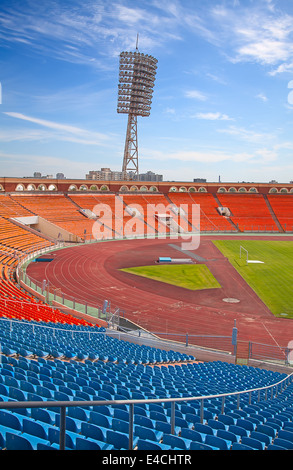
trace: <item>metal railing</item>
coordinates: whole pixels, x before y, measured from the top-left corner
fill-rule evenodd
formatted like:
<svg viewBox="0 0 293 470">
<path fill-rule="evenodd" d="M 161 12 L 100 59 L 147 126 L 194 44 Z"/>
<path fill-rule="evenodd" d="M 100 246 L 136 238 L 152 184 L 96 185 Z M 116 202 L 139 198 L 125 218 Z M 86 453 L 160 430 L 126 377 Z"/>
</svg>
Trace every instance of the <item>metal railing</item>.
<svg viewBox="0 0 293 470">
<path fill-rule="evenodd" d="M 171 414 L 170 418 L 171 434 L 175 434 L 175 403 L 200 401 L 200 422 L 204 423 L 204 404 L 205 400 L 209 400 L 215 398 L 221 398 L 221 413 L 224 414 L 225 410 L 225 397 L 237 396 L 237 409 L 240 409 L 240 395 L 248 394 L 248 404 L 251 404 L 252 393 L 257 392 L 258 396 L 257 402 L 260 402 L 260 392 L 265 390 L 265 400 L 268 400 L 268 393 L 270 390 L 271 398 L 276 397 L 286 389 L 293 381 L 293 373 L 276 383 L 263 387 L 240 391 L 226 393 L 192 397 L 146 399 L 124 400 L 86 401 L 33 401 L 29 402 L 25 401 L 15 402 L 0 402 L 0 409 L 38 408 L 60 407 L 60 422 L 59 427 L 60 431 L 59 440 L 59 450 L 65 450 L 66 446 L 66 408 L 71 407 L 98 406 L 129 404 L 129 421 L 128 436 L 129 446 L 128 450 L 133 450 L 134 426 L 134 404 L 162 403 L 171 403 Z"/>
</svg>

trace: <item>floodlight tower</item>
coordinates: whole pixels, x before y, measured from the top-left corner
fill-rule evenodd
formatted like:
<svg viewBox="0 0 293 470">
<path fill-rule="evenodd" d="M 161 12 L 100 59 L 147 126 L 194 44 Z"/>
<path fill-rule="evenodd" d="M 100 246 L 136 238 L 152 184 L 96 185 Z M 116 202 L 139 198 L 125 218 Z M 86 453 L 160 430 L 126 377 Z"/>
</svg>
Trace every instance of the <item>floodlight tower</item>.
<svg viewBox="0 0 293 470">
<path fill-rule="evenodd" d="M 137 180 L 139 176 L 138 163 L 137 121 L 137 116 L 150 116 L 152 98 L 157 66 L 157 59 L 139 52 L 136 44 L 136 52 L 121 52 L 120 57 L 117 113 L 121 113 L 128 114 L 128 120 L 122 170 L 123 175 L 123 179 L 127 179 L 127 171 L 131 170 L 135 173 Z"/>
</svg>

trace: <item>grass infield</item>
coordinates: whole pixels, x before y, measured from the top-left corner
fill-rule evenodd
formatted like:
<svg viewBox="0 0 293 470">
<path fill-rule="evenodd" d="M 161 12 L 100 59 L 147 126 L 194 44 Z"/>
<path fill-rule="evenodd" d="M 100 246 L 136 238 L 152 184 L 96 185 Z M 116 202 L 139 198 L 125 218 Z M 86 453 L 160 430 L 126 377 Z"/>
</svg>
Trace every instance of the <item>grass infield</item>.
<svg viewBox="0 0 293 470">
<path fill-rule="evenodd" d="M 275 316 L 286 318 L 293 318 L 293 243 L 290 241 L 246 240 L 217 240 L 213 242 L 222 253 L 223 255 L 227 257 L 233 266 L 267 306 Z M 246 264 L 246 256 L 242 255 L 242 259 L 240 259 L 240 245 L 244 247 L 248 252 L 248 259 L 262 261 L 264 264 Z"/>
<path fill-rule="evenodd" d="M 196 290 L 217 288 L 221 287 L 206 265 L 200 264 L 184 265 L 186 264 L 171 265 L 167 265 L 156 265 L 136 267 L 121 269 L 122 271 L 148 278 L 154 280 L 181 287 L 191 290 Z"/>
</svg>

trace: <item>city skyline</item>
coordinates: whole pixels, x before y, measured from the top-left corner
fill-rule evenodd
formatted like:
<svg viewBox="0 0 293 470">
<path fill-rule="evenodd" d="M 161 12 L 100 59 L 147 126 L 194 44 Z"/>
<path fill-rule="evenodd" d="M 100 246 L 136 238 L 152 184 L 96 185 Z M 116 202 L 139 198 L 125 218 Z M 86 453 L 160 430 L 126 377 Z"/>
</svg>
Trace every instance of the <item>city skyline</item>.
<svg viewBox="0 0 293 470">
<path fill-rule="evenodd" d="M 117 114 L 119 55 L 121 51 L 134 51 L 139 33 L 138 50 L 159 60 L 150 117 L 138 119 L 139 173 L 145 173 L 150 169 L 157 174 L 163 174 L 166 181 L 193 181 L 196 177 L 211 181 L 230 181 L 267 182 L 273 180 L 286 183 L 293 180 L 293 5 L 285 0 L 197 0 L 139 0 L 90 0 L 85 3 L 78 0 L 68 1 L 2 0 L 0 8 L 1 57 L 0 62 L 0 175 L 20 177 L 38 172 L 45 174 L 65 173 L 68 178 L 82 178 L 93 168 L 109 167 L 121 172 L 127 122 L 126 116 Z"/>
</svg>

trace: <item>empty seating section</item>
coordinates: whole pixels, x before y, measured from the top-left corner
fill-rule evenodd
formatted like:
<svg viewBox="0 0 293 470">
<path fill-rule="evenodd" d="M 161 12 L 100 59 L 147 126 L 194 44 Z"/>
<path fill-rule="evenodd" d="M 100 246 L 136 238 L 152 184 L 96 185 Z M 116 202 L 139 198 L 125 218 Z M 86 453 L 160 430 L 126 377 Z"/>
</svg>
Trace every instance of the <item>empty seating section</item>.
<svg viewBox="0 0 293 470">
<path fill-rule="evenodd" d="M 231 213 L 231 219 L 239 229 L 241 231 L 279 231 L 264 198 L 262 194 L 219 194 L 218 199 L 223 207 L 228 207 Z"/>
<path fill-rule="evenodd" d="M 14 275 L 17 264 L 31 252 L 37 249 L 50 247 L 51 242 L 41 236 L 15 224 L 10 218 L 26 216 L 32 215 L 30 211 L 26 209 L 7 195 L 0 195 L 0 317 L 15 319 L 35 320 L 45 322 L 77 324 L 86 325 L 91 324 L 85 321 L 63 313 L 57 309 L 53 309 L 47 305 L 42 303 L 26 292 L 20 289 L 16 282 Z"/>
<path fill-rule="evenodd" d="M 39 303 L 33 298 L 20 291 L 20 293 L 17 298 L 18 300 L 3 298 L 3 294 L 1 292 L 0 305 L 0 317 L 2 318 L 23 320 L 53 323 L 85 325 L 91 325 L 91 323 L 82 319 L 76 318 L 71 315 L 63 313 L 58 309 L 54 309 L 45 304 Z M 9 292 L 7 287 L 5 293 Z"/>
<path fill-rule="evenodd" d="M 123 203 L 121 200 L 119 207 L 117 201 L 120 199 L 116 199 L 115 194 L 99 194 L 95 195 L 81 194 L 78 195 L 70 195 L 70 199 L 81 209 L 86 209 L 91 211 L 98 216 L 98 221 L 106 227 L 106 232 L 109 231 L 109 238 L 114 237 L 117 229 L 117 232 L 122 231 L 122 228 L 126 221 L 132 218 L 123 213 Z"/>
<path fill-rule="evenodd" d="M 221 362 L 197 363 L 193 357 L 178 353 L 137 345 L 108 336 L 104 328 L 94 329 L 87 326 L 66 326 L 42 328 L 40 323 L 19 321 L 12 323 L 1 320 L 0 341 L 4 350 L 0 367 L 0 401 L 92 401 L 91 405 L 67 407 L 65 448 L 69 450 L 127 450 L 129 445 L 129 407 L 127 400 L 161 399 L 189 397 L 227 393 L 269 385 L 279 382 L 286 374 Z M 174 434 L 171 425 L 171 402 L 141 403 L 134 404 L 133 427 L 133 449 L 158 450 L 262 450 L 278 448 L 293 449 L 293 385 L 291 384 L 276 396 L 269 398 L 264 393 L 252 392 L 250 398 L 246 395 L 227 395 L 223 411 L 221 397 L 204 399 L 203 416 L 201 421 L 201 404 L 198 400 L 176 402 Z M 37 450 L 59 449 L 60 406 L 47 408 L 0 409 L 0 448 L 10 450 L 18 449 Z M 108 402 L 124 399 L 125 403 L 108 404 Z M 105 401 L 105 405 L 95 405 L 95 401 Z"/>
<path fill-rule="evenodd" d="M 8 217 L 33 214 L 38 215 L 82 239 L 92 237 L 94 221 L 81 213 L 81 209 L 86 209 L 97 213 L 98 217 L 97 222 L 101 224 L 107 234 L 107 238 L 122 233 L 128 235 L 164 233 L 170 231 L 170 225 L 158 220 L 157 214 L 169 214 L 177 222 L 176 211 L 171 211 L 171 206 L 185 208 L 185 217 L 181 210 L 181 218 L 178 219 L 185 231 L 191 231 L 198 228 L 198 223 L 192 216 L 192 206 L 197 203 L 200 207 L 200 231 L 275 231 L 279 231 L 278 220 L 285 231 L 292 231 L 293 225 L 292 207 L 293 203 L 292 195 L 268 195 L 267 198 L 261 194 L 219 193 L 215 195 L 204 192 L 191 193 L 181 192 L 171 192 L 167 195 L 159 194 L 140 194 L 136 193 L 118 194 L 111 193 L 56 195 L 32 195 L 14 194 L 10 196 L 1 195 L 0 202 L 1 215 L 10 213 Z M 219 205 L 230 208 L 231 218 L 220 215 L 217 210 Z M 142 215 L 135 217 L 129 211 L 125 210 L 127 206 L 137 209 Z"/>
<path fill-rule="evenodd" d="M 131 209 L 135 209 L 138 211 L 140 223 L 139 229 L 145 234 L 165 233 L 169 233 L 169 227 L 158 219 L 156 216 L 165 214 L 170 215 L 170 208 L 168 207 L 170 204 L 164 195 L 145 195 L 131 194 L 123 195 L 123 199 L 124 205 L 129 207 Z"/>
<path fill-rule="evenodd" d="M 280 223 L 285 231 L 292 232 L 293 230 L 293 194 L 287 195 L 279 194 L 273 195 L 275 194 L 271 194 L 267 196 L 270 204 L 274 212 Z"/>
<path fill-rule="evenodd" d="M 39 236 L 26 230 L 25 228 L 20 227 L 16 225 L 10 221 L 0 217 L 0 247 L 6 246 L 11 251 L 15 251 L 20 255 L 24 253 L 32 251 L 37 245 L 42 247 L 49 246 L 50 242 Z"/>
<path fill-rule="evenodd" d="M 32 213 L 41 217 L 54 224 L 79 237 L 84 238 L 85 233 L 91 233 L 92 231 L 93 221 L 83 216 L 71 200 L 64 195 L 50 194 L 52 195 L 30 195 L 26 196 L 22 195 L 12 195 L 13 200 L 27 209 Z"/>
<path fill-rule="evenodd" d="M 200 205 L 200 231 L 235 231 L 235 229 L 229 221 L 225 218 L 220 215 L 217 210 L 218 204 L 212 194 L 208 193 L 183 193 L 169 193 L 169 197 L 172 202 L 178 206 L 186 204 L 188 207 L 188 214 L 189 222 L 192 223 L 192 204 L 196 204 Z"/>
<path fill-rule="evenodd" d="M 31 215 L 30 211 L 23 207 L 15 201 L 13 200 L 11 196 L 7 195 L 0 194 L 0 212 L 1 216 L 6 218 L 21 217 L 29 216 Z"/>
</svg>

